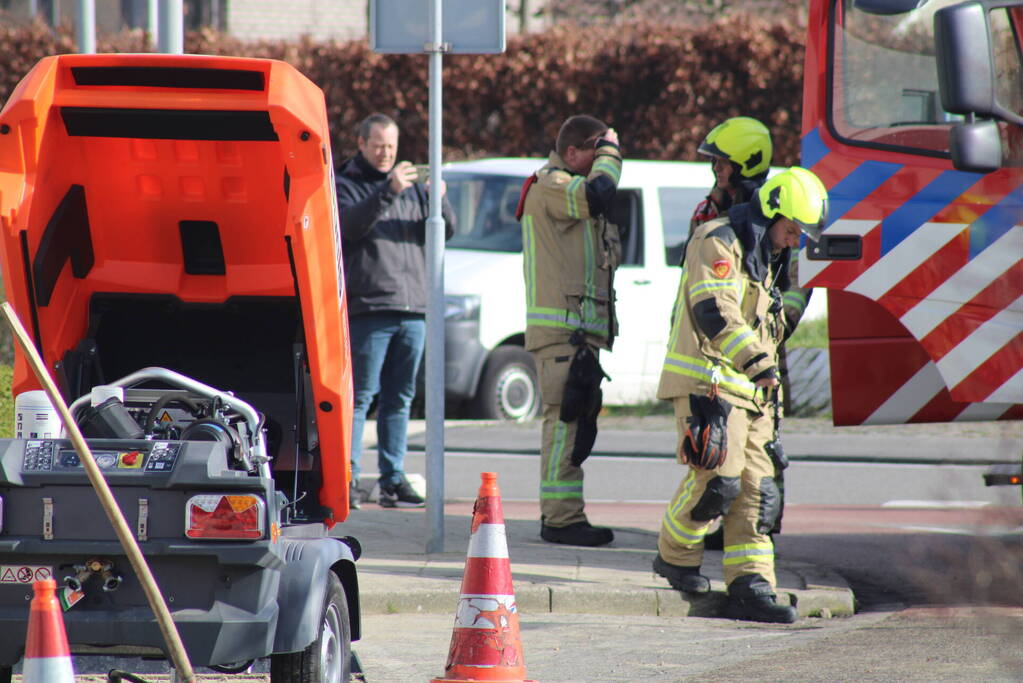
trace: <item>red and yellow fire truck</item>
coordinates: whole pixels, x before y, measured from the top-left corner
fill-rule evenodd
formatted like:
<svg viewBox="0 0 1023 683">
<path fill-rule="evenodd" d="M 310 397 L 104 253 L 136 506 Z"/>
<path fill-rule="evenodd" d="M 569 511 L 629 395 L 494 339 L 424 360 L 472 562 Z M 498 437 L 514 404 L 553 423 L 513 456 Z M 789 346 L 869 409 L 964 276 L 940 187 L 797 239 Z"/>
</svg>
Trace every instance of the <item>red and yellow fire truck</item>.
<svg viewBox="0 0 1023 683">
<path fill-rule="evenodd" d="M 818 243 L 807 243 L 800 256 L 799 273 L 803 284 L 828 289 L 833 414 L 835 425 L 1023 419 L 1023 154 L 1023 79 L 1021 73 L 1023 2 L 1003 0 L 814 0 L 810 7 L 804 92 L 802 162 L 829 186 L 830 206 L 827 229 Z"/>
</svg>

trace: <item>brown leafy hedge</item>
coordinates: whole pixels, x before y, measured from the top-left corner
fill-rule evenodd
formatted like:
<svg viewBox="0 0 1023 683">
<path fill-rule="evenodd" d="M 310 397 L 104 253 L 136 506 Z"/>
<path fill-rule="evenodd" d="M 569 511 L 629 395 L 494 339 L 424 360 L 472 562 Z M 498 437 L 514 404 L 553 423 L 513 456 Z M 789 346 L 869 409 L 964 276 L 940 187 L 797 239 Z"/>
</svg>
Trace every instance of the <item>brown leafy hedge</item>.
<svg viewBox="0 0 1023 683">
<path fill-rule="evenodd" d="M 642 21 L 595 26 L 558 25 L 550 31 L 510 38 L 505 54 L 445 56 L 444 64 L 444 142 L 446 159 L 499 155 L 546 155 L 562 119 L 574 113 L 592 113 L 619 130 L 626 156 L 648 159 L 696 159 L 696 147 L 711 127 L 728 116 L 747 115 L 762 119 L 775 136 L 775 165 L 790 165 L 798 161 L 805 30 L 791 17 L 771 20 L 739 12 L 705 25 Z M 291 63 L 324 89 L 332 127 L 334 156 L 339 160 L 355 150 L 354 127 L 366 114 L 379 110 L 395 117 L 402 126 L 401 157 L 422 163 L 427 159 L 428 97 L 427 57 L 419 55 L 382 55 L 371 52 L 365 42 L 320 43 L 304 40 L 288 43 L 244 42 L 209 31 L 186 34 L 186 52 L 276 58 Z M 0 101 L 4 101 L 21 77 L 43 56 L 74 51 L 73 36 L 65 29 L 54 32 L 42 24 L 28 26 L 0 25 Z M 147 51 L 145 36 L 135 31 L 99 42 L 99 51 Z"/>
</svg>

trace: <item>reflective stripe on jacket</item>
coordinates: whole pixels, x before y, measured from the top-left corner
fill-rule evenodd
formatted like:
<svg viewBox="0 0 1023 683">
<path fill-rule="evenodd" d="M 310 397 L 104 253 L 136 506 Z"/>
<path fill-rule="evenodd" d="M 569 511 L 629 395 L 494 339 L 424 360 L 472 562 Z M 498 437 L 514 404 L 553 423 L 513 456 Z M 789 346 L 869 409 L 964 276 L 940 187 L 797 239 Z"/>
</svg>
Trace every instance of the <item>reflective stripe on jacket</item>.
<svg viewBox="0 0 1023 683">
<path fill-rule="evenodd" d="M 586 330 L 588 342 L 596 347 L 610 349 L 617 330 L 614 308 L 613 274 L 620 261 L 621 247 L 618 228 L 603 217 L 591 215 L 586 183 L 600 175 L 608 176 L 615 185 L 619 182 L 622 165 L 620 154 L 614 145 L 601 145 L 588 178 L 571 174 L 561 157 L 552 151 L 547 164 L 536 173 L 537 179 L 528 190 L 523 205 L 522 225 L 527 316 L 525 342 L 528 351 L 559 343 L 566 343 L 575 329 Z"/>
<path fill-rule="evenodd" d="M 674 312 L 672 328 L 657 394 L 660 399 L 670 399 L 691 394 L 708 394 L 713 378 L 717 380 L 719 391 L 732 405 L 759 411 L 764 404 L 762 392 L 758 392 L 752 379 L 776 364 L 777 325 L 769 311 L 771 299 L 767 283 L 754 280 L 743 267 L 743 247 L 736 237 L 727 215 L 701 225 L 692 236 L 686 251 Z"/>
</svg>

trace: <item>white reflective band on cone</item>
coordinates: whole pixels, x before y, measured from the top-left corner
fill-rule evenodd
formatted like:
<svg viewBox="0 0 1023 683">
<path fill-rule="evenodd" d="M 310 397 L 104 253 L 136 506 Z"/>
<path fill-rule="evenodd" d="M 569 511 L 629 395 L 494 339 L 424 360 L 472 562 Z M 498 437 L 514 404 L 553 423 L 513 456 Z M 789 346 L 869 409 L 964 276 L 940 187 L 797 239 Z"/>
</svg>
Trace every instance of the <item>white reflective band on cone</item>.
<svg viewBox="0 0 1023 683">
<path fill-rule="evenodd" d="M 74 675 L 70 656 L 61 656 L 59 657 L 29 657 L 24 659 L 22 683 L 74 683 Z"/>
<path fill-rule="evenodd" d="M 467 553 L 468 558 L 509 558 L 508 553 L 505 526 L 501 524 L 480 524 L 475 532 L 471 536 Z"/>
</svg>

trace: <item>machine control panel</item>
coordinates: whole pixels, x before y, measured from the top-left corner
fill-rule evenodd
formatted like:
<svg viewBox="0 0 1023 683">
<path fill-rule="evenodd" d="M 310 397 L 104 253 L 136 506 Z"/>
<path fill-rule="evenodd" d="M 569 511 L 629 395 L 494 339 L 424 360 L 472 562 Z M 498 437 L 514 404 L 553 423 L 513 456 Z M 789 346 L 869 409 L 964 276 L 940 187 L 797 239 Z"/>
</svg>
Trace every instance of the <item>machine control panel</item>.
<svg viewBox="0 0 1023 683">
<path fill-rule="evenodd" d="M 172 470 L 180 452 L 181 444 L 176 442 L 155 441 L 153 442 L 131 442 L 123 448 L 112 447 L 93 448 L 92 453 L 97 465 L 101 470 L 125 473 L 136 472 L 168 472 Z M 21 469 L 26 472 L 79 470 L 84 469 L 77 451 L 67 441 L 47 440 L 28 440 L 26 446 Z"/>
</svg>

